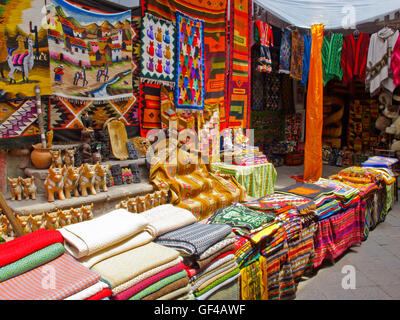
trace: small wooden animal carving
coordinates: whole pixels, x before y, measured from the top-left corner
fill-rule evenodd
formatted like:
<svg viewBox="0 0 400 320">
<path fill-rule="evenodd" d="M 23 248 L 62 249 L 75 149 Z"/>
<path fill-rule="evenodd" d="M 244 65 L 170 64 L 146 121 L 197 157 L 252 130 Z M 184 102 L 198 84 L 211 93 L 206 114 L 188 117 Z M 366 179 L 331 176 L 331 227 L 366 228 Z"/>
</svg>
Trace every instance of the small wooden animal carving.
<svg viewBox="0 0 400 320">
<path fill-rule="evenodd" d="M 0 217 L 0 232 L 2 235 L 9 236 L 14 236 L 14 234 L 13 229 L 11 224 L 6 216 L 7 215 L 2 214 Z"/>
<path fill-rule="evenodd" d="M 69 212 L 69 210 L 59 210 L 57 211 L 59 223 L 60 228 L 61 228 L 70 224 L 71 224 L 71 216 Z"/>
<path fill-rule="evenodd" d="M 23 186 L 25 197 L 26 200 L 28 200 L 31 198 L 33 200 L 37 199 L 36 198 L 36 194 L 37 188 L 34 181 L 35 179 L 33 175 L 32 177 L 23 179 L 24 178 L 20 178 L 21 186 Z"/>
<path fill-rule="evenodd" d="M 71 198 L 71 193 L 72 191 L 74 197 L 79 197 L 80 195 L 78 190 L 78 186 L 80 174 L 79 168 L 74 167 L 72 166 L 68 166 L 64 179 L 64 193 L 66 198 Z"/>
<path fill-rule="evenodd" d="M 162 200 L 162 192 L 160 191 L 155 191 L 154 194 L 154 202 L 155 202 L 154 206 L 159 206 L 161 204 Z"/>
<path fill-rule="evenodd" d="M 137 204 L 135 200 L 131 199 L 130 198 L 127 202 L 127 210 L 132 213 L 138 213 Z"/>
<path fill-rule="evenodd" d="M 75 166 L 75 160 L 74 156 L 76 152 L 76 148 L 75 147 L 72 149 L 66 149 L 63 157 L 63 161 L 66 166 Z"/>
<path fill-rule="evenodd" d="M 168 201 L 168 192 L 170 191 L 166 190 L 161 190 L 161 196 L 162 196 L 161 198 L 160 205 L 166 204 Z"/>
<path fill-rule="evenodd" d="M 49 202 L 53 202 L 56 200 L 55 199 L 54 195 L 57 194 L 60 200 L 64 200 L 65 198 L 63 184 L 64 180 L 64 176 L 66 169 L 66 167 L 61 168 L 55 168 L 51 166 L 49 169 L 49 172 L 48 176 L 45 181 L 44 184 L 46 190 L 46 194 Z"/>
<path fill-rule="evenodd" d="M 50 151 L 52 158 L 52 166 L 56 168 L 61 168 L 63 165 L 61 154 L 61 150 L 50 150 Z"/>
<path fill-rule="evenodd" d="M 91 205 L 82 206 L 80 209 L 81 211 L 82 221 L 90 220 L 93 219 L 93 213 L 92 211 L 93 207 L 93 203 L 89 204 Z"/>
<path fill-rule="evenodd" d="M 49 213 L 46 212 L 45 215 L 45 229 L 50 230 L 55 230 L 59 228 L 58 217 L 58 216 L 57 212 Z"/>
<path fill-rule="evenodd" d="M 72 208 L 69 211 L 70 218 L 71 224 L 73 224 L 77 223 L 82 222 L 82 214 L 81 210 Z"/>
<path fill-rule="evenodd" d="M 128 207 L 128 206 L 127 202 L 131 199 L 127 198 L 126 200 L 119 201 L 121 202 L 114 207 L 117 209 L 127 209 L 129 212 Z"/>
<path fill-rule="evenodd" d="M 30 216 L 24 216 L 16 215 L 16 218 L 20 224 L 25 234 L 27 234 L 31 232 L 31 221 L 29 217 Z"/>
<path fill-rule="evenodd" d="M 107 187 L 107 174 L 111 168 L 111 164 L 106 165 L 102 165 L 98 163 L 94 165 L 95 177 L 94 183 L 96 192 L 100 192 L 100 190 L 104 192 L 107 192 L 108 188 Z"/>
<path fill-rule="evenodd" d="M 22 187 L 20 183 L 20 179 L 18 178 L 7 178 L 8 182 L 10 183 L 11 187 L 10 192 L 11 190 L 11 200 L 21 200 L 22 198 Z"/>
<path fill-rule="evenodd" d="M 137 198 L 136 196 L 137 212 L 140 213 L 146 211 L 147 209 L 145 198 L 146 197 L 141 196 L 138 196 Z"/>
<path fill-rule="evenodd" d="M 43 213 L 39 215 L 33 215 L 35 216 L 29 215 L 28 219 L 30 220 L 31 230 L 33 232 L 34 232 L 42 228 L 42 227 L 45 222 L 45 214 Z"/>
<path fill-rule="evenodd" d="M 94 166 L 86 163 L 80 167 L 80 171 L 79 186 L 81 191 L 81 195 L 85 197 L 88 196 L 88 189 L 90 194 L 95 195 L 96 191 L 94 186 L 95 174 Z"/>
<path fill-rule="evenodd" d="M 154 206 L 154 194 L 147 194 L 146 196 L 145 194 L 145 198 L 146 206 L 147 210 L 153 208 Z"/>
</svg>

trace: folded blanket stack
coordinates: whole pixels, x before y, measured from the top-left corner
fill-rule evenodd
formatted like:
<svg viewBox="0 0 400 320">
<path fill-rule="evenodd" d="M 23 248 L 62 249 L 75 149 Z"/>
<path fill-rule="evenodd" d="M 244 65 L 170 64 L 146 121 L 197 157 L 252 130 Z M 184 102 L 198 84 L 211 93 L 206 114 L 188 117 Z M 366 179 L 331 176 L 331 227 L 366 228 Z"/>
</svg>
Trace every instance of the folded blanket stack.
<svg viewBox="0 0 400 320">
<path fill-rule="evenodd" d="M 196 222 L 172 231 L 162 234 L 155 239 L 156 243 L 178 251 L 183 259 L 183 266 L 188 275 L 191 288 L 191 297 L 200 300 L 206 299 L 212 294 L 221 288 L 231 283 L 237 279 L 239 275 L 239 271 L 233 251 L 235 247 L 234 243 L 235 239 L 232 229 L 229 225 L 215 225 Z"/>
<path fill-rule="evenodd" d="M 90 270 L 66 253 L 63 244 L 63 237 L 59 231 L 41 229 L 0 245 L 0 300 L 58 300 L 67 299 L 79 293 L 88 289 L 100 281 L 100 274 Z"/>
</svg>

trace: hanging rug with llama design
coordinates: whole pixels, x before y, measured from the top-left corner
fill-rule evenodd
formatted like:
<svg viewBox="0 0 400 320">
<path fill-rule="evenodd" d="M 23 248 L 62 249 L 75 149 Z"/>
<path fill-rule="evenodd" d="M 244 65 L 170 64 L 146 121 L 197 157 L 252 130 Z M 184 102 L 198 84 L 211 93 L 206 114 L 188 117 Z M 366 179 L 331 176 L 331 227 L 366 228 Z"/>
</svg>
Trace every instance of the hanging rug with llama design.
<svg viewBox="0 0 400 320">
<path fill-rule="evenodd" d="M 84 103 L 89 100 L 95 103 L 102 103 L 112 100 L 128 100 L 133 96 L 132 81 L 133 62 L 132 57 L 132 39 L 131 10 L 115 13 L 108 13 L 97 11 L 89 11 L 68 1 L 62 0 L 50 0 L 48 38 L 50 57 L 50 69 L 52 81 L 53 95 L 60 97 L 67 98 L 72 101 Z"/>
<path fill-rule="evenodd" d="M 174 86 L 175 76 L 175 44 L 176 30 L 175 23 L 154 16 L 148 13 L 143 16 L 141 31 L 141 73 L 140 77 L 142 82 L 146 82 L 158 84 L 162 84 L 168 86 Z"/>
</svg>

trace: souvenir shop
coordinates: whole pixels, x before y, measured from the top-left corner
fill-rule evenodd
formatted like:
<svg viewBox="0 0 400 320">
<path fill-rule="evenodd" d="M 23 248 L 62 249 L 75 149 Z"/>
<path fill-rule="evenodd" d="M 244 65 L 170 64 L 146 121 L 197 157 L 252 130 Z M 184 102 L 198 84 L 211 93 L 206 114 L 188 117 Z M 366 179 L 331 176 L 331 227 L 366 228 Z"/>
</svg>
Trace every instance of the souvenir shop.
<svg viewBox="0 0 400 320">
<path fill-rule="evenodd" d="M 305 1 L 235 0 L 208 1 L 162 0 L 124 1 L 90 0 L 3 0 L 0 7 L 0 300 L 294 300 L 299 282 L 323 266 L 324 262 L 343 256 L 350 247 L 362 245 L 378 223 L 383 223 L 398 199 L 398 153 L 400 149 L 400 4 L 390 0 L 385 7 L 366 0 L 373 12 L 339 2 L 327 8 L 322 1 L 310 8 Z M 276 188 L 278 166 L 305 166 L 303 175 L 294 176 L 292 185 Z M 337 167 L 336 175 L 322 176 L 323 164 Z M 43 284 L 43 274 L 54 269 L 54 279 Z M 344 6 L 349 19 L 343 20 Z"/>
</svg>

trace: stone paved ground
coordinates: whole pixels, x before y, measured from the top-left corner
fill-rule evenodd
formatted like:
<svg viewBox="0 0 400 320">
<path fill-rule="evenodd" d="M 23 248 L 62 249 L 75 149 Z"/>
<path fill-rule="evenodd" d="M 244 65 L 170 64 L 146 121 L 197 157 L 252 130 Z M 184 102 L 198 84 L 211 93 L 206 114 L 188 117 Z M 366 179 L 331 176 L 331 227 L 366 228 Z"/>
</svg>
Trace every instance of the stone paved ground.
<svg viewBox="0 0 400 320">
<path fill-rule="evenodd" d="M 374 230 L 369 233 L 369 238 L 359 246 L 351 248 L 334 262 L 326 262 L 309 278 L 304 281 L 300 282 L 297 292 L 297 300 L 395 300 L 400 299 L 400 202 L 395 202 L 394 208 L 390 211 L 385 221 L 377 226 Z M 280 167 L 276 169 L 278 173 L 277 186 L 286 186 L 292 184 L 294 180 L 290 179 L 290 175 L 297 174 L 302 174 L 303 167 Z M 346 271 L 347 266 L 352 266 L 355 271 L 355 289 L 343 289 L 342 285 L 343 279 L 349 275 Z M 329 175 L 338 172 L 341 168 L 333 167 L 324 167 L 324 174 Z"/>
</svg>

